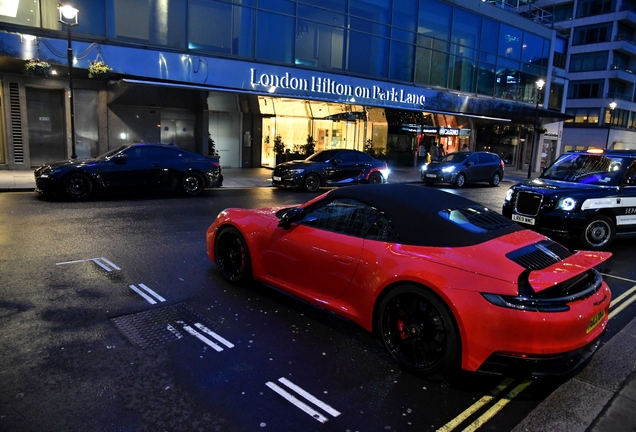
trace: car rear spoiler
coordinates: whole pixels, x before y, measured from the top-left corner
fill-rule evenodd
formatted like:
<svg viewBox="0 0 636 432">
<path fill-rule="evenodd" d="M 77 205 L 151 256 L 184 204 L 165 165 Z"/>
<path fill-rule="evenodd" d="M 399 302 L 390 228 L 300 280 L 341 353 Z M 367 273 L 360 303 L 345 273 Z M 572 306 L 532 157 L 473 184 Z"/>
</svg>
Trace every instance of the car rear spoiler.
<svg viewBox="0 0 636 432">
<path fill-rule="evenodd" d="M 535 293 L 539 292 L 575 277 L 589 270 L 605 261 L 611 257 L 612 253 L 608 252 L 592 251 L 577 251 L 576 253 L 544 269 L 531 271 L 528 276 L 528 282 Z"/>
</svg>

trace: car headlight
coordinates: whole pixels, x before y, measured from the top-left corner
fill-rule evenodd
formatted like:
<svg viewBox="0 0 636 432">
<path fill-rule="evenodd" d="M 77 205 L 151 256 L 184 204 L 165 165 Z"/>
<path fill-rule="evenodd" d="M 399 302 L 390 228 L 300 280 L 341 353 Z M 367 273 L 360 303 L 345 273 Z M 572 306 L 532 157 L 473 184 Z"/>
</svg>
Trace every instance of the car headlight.
<svg viewBox="0 0 636 432">
<path fill-rule="evenodd" d="M 450 167 L 446 167 L 442 169 L 442 171 L 448 173 L 452 172 L 457 168 L 454 166 L 448 166 Z"/>
<path fill-rule="evenodd" d="M 576 206 L 577 202 L 576 199 L 569 197 L 564 197 L 566 198 L 561 198 L 558 202 L 556 206 L 557 209 L 565 211 L 569 211 L 573 210 Z"/>
<path fill-rule="evenodd" d="M 513 188 L 509 188 L 506 193 L 505 197 L 505 201 L 509 202 L 510 201 L 511 201 L 514 191 L 514 189 Z"/>
<path fill-rule="evenodd" d="M 427 171 L 428 165 L 429 164 L 424 164 L 421 169 L 421 171 Z"/>
<path fill-rule="evenodd" d="M 288 174 L 292 175 L 296 175 L 301 174 L 306 170 L 303 169 L 290 169 L 292 170 L 288 170 Z"/>
</svg>

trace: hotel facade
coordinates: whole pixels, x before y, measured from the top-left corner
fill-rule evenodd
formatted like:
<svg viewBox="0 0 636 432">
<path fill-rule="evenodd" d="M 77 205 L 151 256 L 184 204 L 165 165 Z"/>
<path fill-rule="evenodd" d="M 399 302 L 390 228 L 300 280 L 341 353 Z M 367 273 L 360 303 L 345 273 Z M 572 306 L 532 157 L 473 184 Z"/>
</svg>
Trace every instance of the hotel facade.
<svg viewBox="0 0 636 432">
<path fill-rule="evenodd" d="M 392 165 L 415 166 L 420 147 L 441 144 L 446 152 L 458 151 L 465 143 L 472 150 L 487 150 L 500 154 L 509 166 L 526 169 L 531 160 L 534 172 L 550 163 L 562 150 L 566 101 L 567 92 L 566 65 L 568 38 L 555 28 L 552 12 L 521 2 L 516 4 L 467 0 L 152 0 L 81 0 L 67 2 L 77 13 L 72 23 L 65 22 L 57 0 L 7 0 L 0 5 L 0 92 L 2 117 L 0 123 L 0 169 L 28 170 L 43 163 L 72 157 L 94 157 L 130 142 L 161 142 L 204 154 L 219 153 L 223 168 L 273 167 L 277 161 L 273 143 L 282 143 L 291 157 L 298 156 L 309 139 L 315 143 L 315 149 L 354 148 L 387 158 Z M 91 68 L 102 61 L 109 73 L 99 74 Z"/>
</svg>

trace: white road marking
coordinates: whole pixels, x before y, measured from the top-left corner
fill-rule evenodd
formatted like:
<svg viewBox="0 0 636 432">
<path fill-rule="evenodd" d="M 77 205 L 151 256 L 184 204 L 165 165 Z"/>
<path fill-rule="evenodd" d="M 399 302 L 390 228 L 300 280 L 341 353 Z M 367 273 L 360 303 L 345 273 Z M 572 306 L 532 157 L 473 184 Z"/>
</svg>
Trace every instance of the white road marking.
<svg viewBox="0 0 636 432">
<path fill-rule="evenodd" d="M 57 263 L 54 265 L 61 265 L 72 264 L 77 263 L 90 261 L 90 259 L 86 259 L 82 260 L 78 260 L 63 262 Z"/>
<path fill-rule="evenodd" d="M 139 289 L 134 285 L 130 285 L 129 287 L 138 294 L 151 304 L 156 304 L 157 302 L 153 299 L 147 295 Z"/>
<path fill-rule="evenodd" d="M 265 384 L 271 389 L 295 406 L 303 411 L 315 419 L 322 423 L 328 422 L 328 419 L 317 411 L 298 399 L 294 396 L 283 389 L 274 383 L 268 382 Z"/>
<path fill-rule="evenodd" d="M 194 329 L 191 327 L 187 325 L 183 325 L 183 329 L 193 336 L 197 338 L 206 344 L 214 349 L 218 352 L 224 351 L 223 350 L 223 348 L 218 345 L 199 333 Z"/>
<path fill-rule="evenodd" d="M 108 266 L 104 264 L 99 261 L 99 258 L 94 258 L 90 260 L 94 262 L 94 263 L 98 265 L 108 272 L 110 272 L 113 270 L 108 267 Z"/>
<path fill-rule="evenodd" d="M 183 336 L 176 328 L 169 324 L 168 323 L 167 328 L 168 330 L 175 335 L 178 339 L 182 339 L 183 337 Z"/>
<path fill-rule="evenodd" d="M 165 298 L 164 298 L 151 289 L 149 288 L 145 285 L 141 283 L 139 285 L 140 289 L 141 288 L 161 302 L 165 302 L 166 301 Z"/>
<path fill-rule="evenodd" d="M 79 260 L 70 261 L 57 263 L 54 265 L 62 265 L 78 263 L 91 261 L 101 267 L 108 272 L 112 272 L 112 269 L 121 270 L 121 268 L 116 265 L 109 260 L 103 257 L 94 258 Z"/>
<path fill-rule="evenodd" d="M 233 348 L 234 346 L 233 344 L 211 330 L 199 323 L 195 323 L 194 325 L 200 330 L 212 337 L 223 344 L 224 345 L 229 348 Z"/>
<path fill-rule="evenodd" d="M 103 257 L 99 258 L 97 258 L 109 265 L 116 270 L 121 270 L 121 268 L 120 268 L 116 265 L 107 259 Z"/>
<path fill-rule="evenodd" d="M 334 417 L 338 417 L 341 413 L 333 408 L 329 405 L 318 399 L 298 386 L 293 383 L 287 379 L 281 376 L 278 381 L 290 388 L 308 400 Z"/>
</svg>

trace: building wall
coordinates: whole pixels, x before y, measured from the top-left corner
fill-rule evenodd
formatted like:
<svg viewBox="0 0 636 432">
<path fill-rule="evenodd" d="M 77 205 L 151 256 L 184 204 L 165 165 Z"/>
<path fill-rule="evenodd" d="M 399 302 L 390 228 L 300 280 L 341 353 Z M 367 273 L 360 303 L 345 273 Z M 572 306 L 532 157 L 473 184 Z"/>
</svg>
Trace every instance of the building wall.
<svg viewBox="0 0 636 432">
<path fill-rule="evenodd" d="M 253 165 L 259 158 L 243 144 L 246 131 L 252 138 L 260 134 L 258 121 L 248 122 L 252 130 L 245 130 L 241 118 L 225 111 L 208 116 L 198 101 L 202 93 L 217 90 L 313 100 L 324 100 L 375 107 L 490 117 L 497 121 L 511 120 L 519 124 L 532 123 L 536 98 L 535 82 L 538 77 L 549 76 L 554 30 L 490 3 L 470 1 L 407 0 L 381 1 L 367 0 L 262 2 L 244 1 L 170 2 L 166 8 L 154 3 L 113 0 L 79 0 L 73 3 L 80 12 L 77 26 L 72 27 L 76 85 L 88 80 L 85 73 L 91 61 L 102 59 L 112 68 L 106 107 L 99 105 L 97 148 L 114 148 L 122 138 L 162 140 L 162 134 L 152 130 L 150 110 L 159 113 L 177 103 L 191 100 L 195 103 L 181 107 L 195 118 L 193 147 L 204 153 L 208 134 L 223 132 L 218 119 L 235 134 L 230 140 L 225 132 L 218 136 L 217 150 L 227 152 L 225 160 L 233 166 Z M 66 28 L 57 20 L 57 2 L 42 0 L 34 10 L 20 3 L 13 15 L 0 15 L 0 22 L 8 32 L 0 33 L 0 56 L 11 61 L 0 62 L 0 72 L 15 72 L 23 60 L 37 57 L 50 63 L 63 78 L 66 61 Z M 284 88 L 284 77 L 322 83 L 318 89 Z M 551 114 L 541 110 L 542 123 L 552 121 Z M 38 38 L 30 42 L 22 36 L 28 32 Z M 134 91 L 127 95 L 120 93 L 125 86 Z M 347 88 L 360 89 L 360 93 L 340 91 Z M 262 81 L 270 76 L 277 84 Z M 543 90 L 549 92 L 550 81 Z"/>
</svg>

